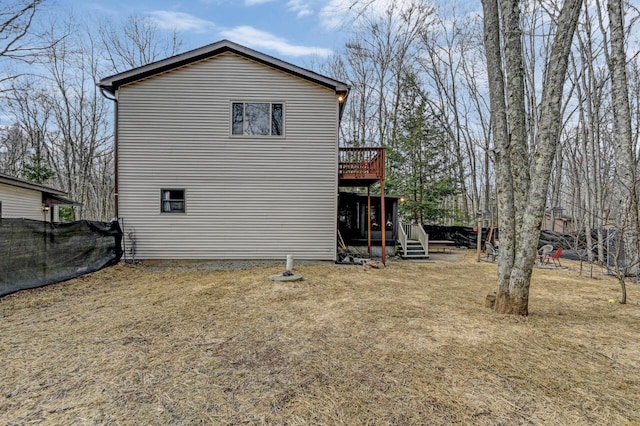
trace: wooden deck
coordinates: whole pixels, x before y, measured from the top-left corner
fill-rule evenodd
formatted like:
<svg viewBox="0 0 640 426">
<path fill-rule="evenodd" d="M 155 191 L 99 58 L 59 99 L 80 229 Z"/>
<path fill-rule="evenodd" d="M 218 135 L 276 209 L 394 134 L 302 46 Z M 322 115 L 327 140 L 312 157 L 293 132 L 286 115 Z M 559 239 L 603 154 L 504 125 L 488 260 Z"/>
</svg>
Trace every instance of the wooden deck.
<svg viewBox="0 0 640 426">
<path fill-rule="evenodd" d="M 384 190 L 385 168 L 385 149 L 380 147 L 365 147 L 363 148 L 340 148 L 339 153 L 338 176 L 338 185 L 342 187 L 367 187 L 368 195 L 369 213 L 371 210 L 371 202 L 370 191 L 372 185 L 378 182 L 380 183 L 380 217 L 384 220 L 386 217 L 385 211 Z M 372 243 L 371 238 L 372 231 L 371 214 L 368 215 L 367 224 L 369 238 L 367 240 L 368 250 L 369 256 L 372 252 L 371 247 Z M 386 265 L 386 251 L 387 239 L 381 239 L 381 262 Z"/>
<path fill-rule="evenodd" d="M 340 148 L 339 153 L 339 164 L 338 168 L 339 186 L 354 187 L 369 186 L 375 182 L 384 180 L 385 176 L 385 148 Z"/>
</svg>

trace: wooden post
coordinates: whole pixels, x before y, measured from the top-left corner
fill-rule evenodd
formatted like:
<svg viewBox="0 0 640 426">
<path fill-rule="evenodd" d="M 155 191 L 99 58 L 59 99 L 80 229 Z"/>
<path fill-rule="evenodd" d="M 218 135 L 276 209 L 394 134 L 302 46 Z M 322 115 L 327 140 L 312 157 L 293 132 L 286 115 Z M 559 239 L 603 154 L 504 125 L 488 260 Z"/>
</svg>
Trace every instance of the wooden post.
<svg viewBox="0 0 640 426">
<path fill-rule="evenodd" d="M 479 214 L 478 220 L 477 231 L 478 229 L 477 238 L 477 262 L 480 262 L 481 258 L 481 248 L 482 234 L 483 216 Z"/>
<path fill-rule="evenodd" d="M 368 254 L 370 259 L 371 257 L 371 231 L 372 233 L 371 224 L 371 203 L 370 190 L 370 186 L 368 186 L 367 199 L 367 222 Z"/>
<path fill-rule="evenodd" d="M 380 215 L 381 215 L 380 221 L 382 241 L 381 250 L 382 248 L 381 259 L 382 264 L 386 266 L 386 225 L 385 202 L 385 197 L 384 178 L 380 179 L 381 205 L 381 211 Z"/>
</svg>

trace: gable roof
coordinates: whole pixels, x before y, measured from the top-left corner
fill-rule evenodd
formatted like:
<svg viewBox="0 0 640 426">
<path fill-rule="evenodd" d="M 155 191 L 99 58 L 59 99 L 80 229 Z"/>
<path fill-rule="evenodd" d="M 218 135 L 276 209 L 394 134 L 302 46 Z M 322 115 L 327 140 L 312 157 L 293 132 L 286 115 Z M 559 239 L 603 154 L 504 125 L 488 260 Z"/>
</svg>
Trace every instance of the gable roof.
<svg viewBox="0 0 640 426">
<path fill-rule="evenodd" d="M 0 183 L 9 185 L 21 188 L 39 191 L 47 194 L 64 197 L 68 195 L 67 193 L 53 188 L 42 185 L 1 173 L 0 174 Z"/>
<path fill-rule="evenodd" d="M 20 188 L 38 191 L 42 193 L 42 200 L 45 205 L 65 204 L 66 205 L 81 205 L 83 204 L 64 198 L 68 196 L 66 192 L 46 186 L 21 179 L 2 173 L 0 173 L 0 184 L 4 184 Z"/>
<path fill-rule="evenodd" d="M 338 94 L 347 95 L 350 87 L 345 83 L 330 78 L 273 57 L 227 40 L 222 40 L 181 54 L 180 54 L 117 74 L 102 79 L 98 84 L 100 88 L 114 94 L 120 86 L 180 67 L 227 52 L 231 52 L 252 60 L 334 90 Z"/>
</svg>

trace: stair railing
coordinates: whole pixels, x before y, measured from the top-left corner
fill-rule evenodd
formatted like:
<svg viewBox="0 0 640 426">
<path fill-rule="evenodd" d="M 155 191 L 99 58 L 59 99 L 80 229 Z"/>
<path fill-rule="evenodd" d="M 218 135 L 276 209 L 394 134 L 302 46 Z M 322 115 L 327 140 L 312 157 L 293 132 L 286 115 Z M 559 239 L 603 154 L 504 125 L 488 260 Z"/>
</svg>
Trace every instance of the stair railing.
<svg viewBox="0 0 640 426">
<path fill-rule="evenodd" d="M 423 224 L 419 224 L 418 227 L 417 233 L 418 239 L 420 242 L 424 250 L 425 255 L 428 255 L 429 251 L 428 249 L 429 239 L 428 235 L 424 230 Z"/>
<path fill-rule="evenodd" d="M 408 224 L 401 221 L 399 222 L 400 238 L 400 243 L 404 253 L 406 256 L 407 248 L 407 240 L 416 240 L 420 242 L 424 250 L 425 254 L 428 254 L 428 243 L 429 239 L 428 235 L 424 230 L 423 224 L 414 223 Z"/>
<path fill-rule="evenodd" d="M 403 254 L 406 255 L 407 253 L 407 243 L 408 237 L 407 228 L 408 224 L 405 224 L 403 221 L 399 220 L 399 227 L 398 225 L 399 233 L 399 240 Z"/>
</svg>

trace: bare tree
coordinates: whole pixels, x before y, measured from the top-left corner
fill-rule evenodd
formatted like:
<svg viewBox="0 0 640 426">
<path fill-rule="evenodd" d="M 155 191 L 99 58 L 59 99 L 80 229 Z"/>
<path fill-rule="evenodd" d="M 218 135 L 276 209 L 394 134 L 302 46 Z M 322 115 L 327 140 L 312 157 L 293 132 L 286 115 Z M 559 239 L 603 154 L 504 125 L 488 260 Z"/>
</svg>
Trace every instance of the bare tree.
<svg viewBox="0 0 640 426">
<path fill-rule="evenodd" d="M 162 33 L 150 20 L 140 17 L 132 17 L 120 27 L 103 25 L 97 33 L 90 23 L 70 17 L 62 25 L 59 20 L 51 23 L 40 36 L 41 45 L 47 47 L 39 50 L 37 75 L 16 75 L 5 100 L 17 131 L 6 134 L 0 160 L 2 165 L 15 171 L 19 167 L 25 168 L 24 157 L 35 151 L 54 174 L 49 183 L 68 192 L 70 197 L 78 202 L 69 218 L 106 220 L 113 217 L 113 192 L 114 165 L 111 124 L 111 103 L 102 96 L 95 83 L 106 74 L 145 64 L 176 53 L 181 44 L 175 34 Z M 16 165 L 18 155 L 23 157 L 22 164 Z M 17 135 L 23 137 L 25 142 L 21 144 Z"/>
<path fill-rule="evenodd" d="M 475 211 L 489 209 L 490 205 L 489 175 L 490 169 L 488 145 L 490 132 L 486 101 L 480 87 L 481 83 L 478 74 L 480 67 L 485 68 L 480 36 L 480 20 L 475 17 L 459 19 L 454 11 L 446 11 L 446 16 L 437 16 L 435 28 L 421 34 L 421 40 L 423 52 L 419 62 L 432 96 L 429 104 L 437 116 L 441 118 L 451 141 L 447 154 L 451 156 L 452 168 L 452 178 L 458 182 L 461 189 L 460 207 L 456 206 L 463 220 L 473 216 Z M 484 169 L 484 206 L 481 207 L 479 186 L 481 169 Z M 484 161 L 481 168 L 479 164 L 478 157 Z"/>
<path fill-rule="evenodd" d="M 406 71 L 414 66 L 416 42 L 418 35 L 430 25 L 433 8 L 424 2 L 414 1 L 400 3 L 391 3 L 383 13 L 376 13 L 368 8 L 372 2 L 362 1 L 354 1 L 348 9 L 356 13 L 352 27 L 353 34 L 346 45 L 343 63 L 348 69 L 349 82 L 352 88 L 345 124 L 349 130 L 345 132 L 348 144 L 357 146 L 366 143 L 374 143 L 381 146 L 394 146 L 394 130 L 397 124 L 401 81 Z"/>
<path fill-rule="evenodd" d="M 610 262 L 607 262 L 607 270 L 617 278 L 621 291 L 621 296 L 619 300 L 619 304 L 626 304 L 628 295 L 627 290 L 627 280 L 629 276 L 629 271 L 637 267 L 640 260 L 638 257 L 629 257 L 627 252 L 628 238 L 627 233 L 636 231 L 635 226 L 628 218 L 618 219 L 615 224 L 612 224 L 612 232 L 614 237 L 612 238 L 613 248 L 608 254 Z"/>
<path fill-rule="evenodd" d="M 95 85 L 98 78 L 99 59 L 91 34 L 81 30 L 84 26 L 70 20 L 66 25 L 68 36 L 61 39 L 57 37 L 60 27 L 58 23 L 47 31 L 45 41 L 57 40 L 41 55 L 40 76 L 24 76 L 16 80 L 6 101 L 14 121 L 27 137 L 30 150 L 34 151 L 46 161 L 46 167 L 54 172 L 50 184 L 67 191 L 72 199 L 78 202 L 73 219 L 107 219 L 113 214 L 105 215 L 105 209 L 100 204 L 102 197 L 96 195 L 95 182 L 104 180 L 104 176 L 96 176 L 96 162 L 100 157 L 111 157 L 111 136 L 109 131 L 107 105 Z"/>
<path fill-rule="evenodd" d="M 602 262 L 604 258 L 604 251 L 601 228 L 603 224 L 602 215 L 597 213 L 604 211 L 603 183 L 606 178 L 605 174 L 601 173 L 604 167 L 603 161 L 609 157 L 600 155 L 601 138 L 601 131 L 603 127 L 605 82 L 606 78 L 596 65 L 598 61 L 597 52 L 601 51 L 595 39 L 591 13 L 588 7 L 584 7 L 584 19 L 576 38 L 579 48 L 572 63 L 572 75 L 576 83 L 577 96 L 579 101 L 577 132 L 577 140 L 575 146 L 568 146 L 571 160 L 568 164 L 572 171 L 574 191 L 577 203 L 582 211 L 581 219 L 585 227 L 586 241 L 587 247 L 593 247 L 591 230 L 596 229 L 600 238 L 597 239 L 598 257 Z M 589 260 L 593 261 L 593 254 L 588 252 Z M 581 65 L 580 70 L 577 62 Z"/>
<path fill-rule="evenodd" d="M 48 72 L 47 77 L 54 90 L 48 92 L 48 100 L 52 113 L 53 126 L 49 133 L 49 141 L 53 166 L 59 186 L 67 190 L 72 197 L 83 205 L 75 211 L 76 219 L 107 219 L 98 215 L 98 211 L 103 210 L 97 205 L 93 185 L 101 179 L 95 175 L 95 163 L 97 158 L 112 155 L 111 139 L 106 102 L 94 84 L 99 78 L 100 62 L 99 51 L 90 32 L 77 32 L 49 50 L 45 66 Z M 68 26 L 80 27 L 71 20 Z"/>
<path fill-rule="evenodd" d="M 21 128 L 18 125 L 14 124 L 0 130 L 0 172 L 13 176 L 20 176 L 22 172 L 22 165 L 24 160 L 29 154 L 29 142 L 27 137 Z"/>
<path fill-rule="evenodd" d="M 7 91 L 5 86 L 9 81 L 14 80 L 24 73 L 24 69 L 18 67 L 19 71 L 10 71 L 10 64 L 30 64 L 37 60 L 44 51 L 56 43 L 59 39 L 48 40 L 44 41 L 40 34 L 35 34 L 33 30 L 35 17 L 44 4 L 45 0 L 11 0 L 0 2 L 0 65 L 4 68 L 0 74 L 0 93 Z"/>
<path fill-rule="evenodd" d="M 345 63 L 341 62 L 343 66 L 348 66 L 349 70 L 347 79 L 351 87 L 350 99 L 347 105 L 345 121 L 343 119 L 343 136 L 342 140 L 345 145 L 358 147 L 365 145 L 369 142 L 375 140 L 377 127 L 375 123 L 375 99 L 374 72 L 369 53 L 361 44 L 358 35 L 351 41 L 347 43 L 345 49 Z"/>
<path fill-rule="evenodd" d="M 562 98 L 572 41 L 583 0 L 565 0 L 555 25 L 555 33 L 548 61 L 545 65 L 545 77 L 539 110 L 538 137 L 535 150 L 530 154 L 526 139 L 524 95 L 521 18 L 519 0 L 483 0 L 485 40 L 494 139 L 496 147 L 498 199 L 501 253 L 499 258 L 498 285 L 495 307 L 496 312 L 527 315 L 531 274 L 538 242 L 541 221 L 543 217 L 551 172 L 551 167 L 560 135 Z M 532 164 L 530 170 L 527 161 L 530 157 Z"/>
<path fill-rule="evenodd" d="M 155 22 L 148 17 L 137 15 L 130 15 L 123 24 L 115 24 L 111 21 L 105 21 L 99 25 L 98 30 L 101 39 L 103 53 L 111 73 L 116 73 L 140 66 L 177 54 L 183 45 L 175 30 L 171 33 L 166 33 L 160 30 Z"/>
<path fill-rule="evenodd" d="M 638 262 L 639 255 L 638 238 L 638 199 L 637 176 L 637 162 L 632 140 L 631 113 L 629 101 L 629 86 L 627 81 L 623 7 L 622 0 L 608 0 L 608 8 L 611 50 L 608 58 L 608 62 L 612 80 L 612 100 L 615 136 L 613 143 L 616 160 L 616 169 L 618 189 L 616 204 L 618 208 L 619 227 L 625 229 L 624 236 L 624 247 L 625 259 L 629 266 L 629 273 Z M 626 302 L 626 292 L 624 292 L 623 303 Z"/>
<path fill-rule="evenodd" d="M 5 102 L 8 108 L 12 113 L 15 122 L 13 126 L 21 137 L 21 143 L 6 146 L 5 155 L 10 158 L 16 158 L 16 163 L 11 174 L 15 176 L 23 176 L 38 183 L 46 183 L 52 174 L 46 141 L 48 127 L 52 113 L 49 105 L 47 92 L 37 85 L 35 77 L 17 79 L 5 95 Z M 30 176 L 24 176 L 29 168 L 36 172 Z M 35 164 L 28 164 L 30 159 L 33 159 Z M 39 171 L 44 172 L 41 176 Z"/>
<path fill-rule="evenodd" d="M 32 61 L 35 52 L 42 48 L 31 43 L 30 31 L 36 12 L 40 7 L 44 0 L 15 0 L 1 3 L 0 6 L 0 57 L 10 58 L 15 60 Z"/>
</svg>

